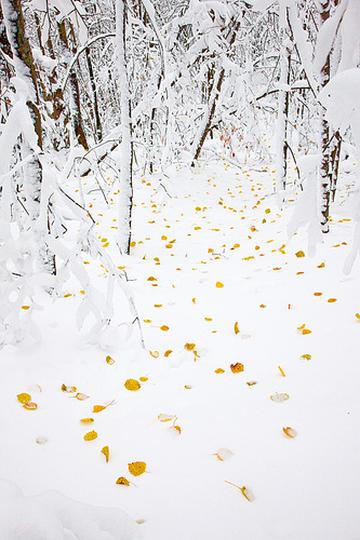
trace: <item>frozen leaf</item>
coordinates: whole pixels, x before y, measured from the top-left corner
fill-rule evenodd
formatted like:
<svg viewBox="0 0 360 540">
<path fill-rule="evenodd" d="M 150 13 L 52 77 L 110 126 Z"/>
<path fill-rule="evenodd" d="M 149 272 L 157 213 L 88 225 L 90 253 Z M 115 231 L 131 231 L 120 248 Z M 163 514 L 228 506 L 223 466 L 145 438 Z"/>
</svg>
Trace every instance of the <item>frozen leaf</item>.
<svg viewBox="0 0 360 540">
<path fill-rule="evenodd" d="M 224 461 L 232 457 L 234 454 L 230 449 L 224 448 L 219 448 L 216 453 L 212 454 L 220 461 Z"/>
<path fill-rule="evenodd" d="M 240 330 L 239 331 L 239 326 L 237 320 L 234 324 L 234 332 L 235 334 L 239 334 Z"/>
<path fill-rule="evenodd" d="M 136 391 L 140 389 L 141 387 L 140 383 L 135 379 L 129 379 L 125 381 L 124 385 L 127 390 L 132 391 Z"/>
<path fill-rule="evenodd" d="M 30 401 L 23 404 L 23 408 L 25 408 L 27 410 L 35 410 L 39 407 L 38 406 L 35 402 L 33 402 Z"/>
<path fill-rule="evenodd" d="M 107 355 L 106 358 L 106 362 L 108 365 L 112 365 L 116 362 L 115 361 L 110 355 Z"/>
<path fill-rule="evenodd" d="M 79 419 L 81 420 L 79 421 L 83 424 L 90 424 L 94 422 L 94 419 L 90 417 L 86 418 Z"/>
<path fill-rule="evenodd" d="M 87 395 L 82 393 L 78 393 L 74 396 L 77 400 L 82 401 L 83 401 L 89 398 L 90 396 Z"/>
<path fill-rule="evenodd" d="M 288 426 L 287 427 L 283 427 L 282 430 L 284 434 L 287 438 L 291 438 L 291 439 L 296 437 L 297 435 L 297 433 L 292 427 Z"/>
<path fill-rule="evenodd" d="M 95 440 L 98 436 L 97 432 L 93 430 L 84 435 L 84 437 L 83 437 L 85 441 L 90 441 Z"/>
<path fill-rule="evenodd" d="M 130 473 L 134 476 L 138 476 L 146 472 L 146 464 L 145 462 L 137 461 L 128 464 L 128 469 Z"/>
<path fill-rule="evenodd" d="M 31 395 L 27 393 L 21 393 L 17 395 L 17 400 L 20 402 L 18 403 L 25 404 L 31 402 Z"/>
<path fill-rule="evenodd" d="M 244 365 L 242 363 L 238 362 L 234 364 L 232 364 L 230 365 L 231 371 L 234 373 L 239 373 L 244 371 Z"/>
<path fill-rule="evenodd" d="M 68 386 L 64 384 L 61 385 L 61 390 L 64 392 L 71 393 L 75 393 L 77 390 L 78 389 L 74 386 Z"/>
<path fill-rule="evenodd" d="M 105 456 L 106 463 L 108 463 L 110 458 L 110 455 L 109 446 L 105 446 L 101 449 L 101 453 Z"/>
<path fill-rule="evenodd" d="M 290 396 L 286 393 L 275 393 L 270 396 L 270 398 L 271 400 L 278 403 L 283 402 L 289 399 Z"/>
<path fill-rule="evenodd" d="M 35 440 L 36 443 L 40 445 L 46 444 L 48 440 L 46 437 L 42 436 L 38 436 Z"/>
<path fill-rule="evenodd" d="M 130 484 L 129 480 L 124 477 L 120 476 L 122 477 L 120 477 L 116 480 L 116 484 L 119 485 L 130 486 Z"/>
</svg>

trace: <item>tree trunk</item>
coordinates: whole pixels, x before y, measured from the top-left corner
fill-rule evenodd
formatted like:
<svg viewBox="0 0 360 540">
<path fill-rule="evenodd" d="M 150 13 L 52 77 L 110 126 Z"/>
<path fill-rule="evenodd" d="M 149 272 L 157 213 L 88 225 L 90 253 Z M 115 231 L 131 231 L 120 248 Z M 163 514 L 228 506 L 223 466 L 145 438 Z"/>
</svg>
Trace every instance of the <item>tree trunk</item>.
<svg viewBox="0 0 360 540">
<path fill-rule="evenodd" d="M 321 112 L 320 142 L 321 148 L 320 177 L 321 187 L 321 219 L 320 219 L 322 231 L 324 233 L 329 233 L 329 217 L 330 199 L 331 179 L 330 160 L 329 137 L 330 132 L 328 123 L 325 117 L 325 111 L 322 107 Z M 321 70 L 320 84 L 322 89 L 329 81 L 330 79 L 330 51 Z M 326 22 L 330 15 L 330 0 L 320 0 L 320 21 L 321 25 Z"/>
<path fill-rule="evenodd" d="M 133 199 L 133 149 L 132 132 L 131 101 L 129 83 L 127 69 L 126 46 L 126 32 L 127 12 L 128 8 L 126 0 L 117 0 L 116 7 L 116 43 L 117 65 L 120 94 L 121 122 L 121 153 L 120 176 L 119 215 L 119 242 L 120 248 L 129 255 L 131 246 L 132 209 Z"/>
</svg>

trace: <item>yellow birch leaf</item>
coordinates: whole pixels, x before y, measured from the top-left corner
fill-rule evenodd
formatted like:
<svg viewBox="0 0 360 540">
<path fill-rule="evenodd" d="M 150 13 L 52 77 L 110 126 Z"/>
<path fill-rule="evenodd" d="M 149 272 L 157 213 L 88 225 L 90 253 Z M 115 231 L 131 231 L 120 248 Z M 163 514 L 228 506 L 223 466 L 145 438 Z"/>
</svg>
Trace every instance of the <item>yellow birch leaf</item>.
<svg viewBox="0 0 360 540">
<path fill-rule="evenodd" d="M 148 381 L 148 377 L 142 376 L 138 378 L 140 379 L 139 380 L 142 382 L 146 382 Z"/>
<path fill-rule="evenodd" d="M 93 430 L 84 435 L 83 439 L 86 441 L 90 441 L 95 440 L 98 436 L 97 432 Z"/>
<path fill-rule="evenodd" d="M 288 426 L 287 427 L 283 427 L 282 430 L 284 434 L 287 438 L 291 438 L 292 439 L 296 437 L 297 435 L 297 433 L 292 427 Z"/>
<path fill-rule="evenodd" d="M 180 426 L 179 425 L 176 425 L 172 426 L 172 429 L 176 430 L 178 434 L 181 434 L 181 430 L 182 431 Z"/>
<path fill-rule="evenodd" d="M 358 320 L 360 320 L 360 313 L 355 313 L 355 318 Z"/>
<path fill-rule="evenodd" d="M 106 406 L 100 405 L 94 405 L 93 407 L 93 411 L 94 413 L 98 413 L 106 409 Z"/>
<path fill-rule="evenodd" d="M 247 381 L 246 383 L 249 387 L 253 386 L 257 384 L 257 381 Z"/>
<path fill-rule="evenodd" d="M 235 334 L 239 334 L 240 330 L 239 331 L 239 326 L 237 320 L 234 324 L 234 332 Z"/>
<path fill-rule="evenodd" d="M 337 299 L 335 298 L 330 298 L 326 301 L 329 303 L 333 303 L 337 302 Z"/>
<path fill-rule="evenodd" d="M 214 373 L 221 374 L 225 372 L 226 371 L 222 368 L 218 368 L 214 370 L 216 372 Z"/>
<path fill-rule="evenodd" d="M 135 379 L 129 379 L 125 381 L 124 385 L 127 390 L 132 391 L 136 391 L 140 389 L 141 387 L 140 383 Z"/>
<path fill-rule="evenodd" d="M 137 461 L 128 464 L 128 469 L 130 473 L 134 476 L 138 476 L 146 472 L 146 464 L 145 462 Z"/>
<path fill-rule="evenodd" d="M 20 402 L 18 403 L 25 404 L 31 402 L 31 395 L 27 393 L 21 393 L 17 395 L 17 400 Z"/>
<path fill-rule="evenodd" d="M 244 365 L 242 363 L 238 362 L 234 364 L 232 364 L 230 365 L 231 371 L 234 373 L 239 373 L 244 371 Z"/>
<path fill-rule="evenodd" d="M 106 358 L 106 362 L 108 365 L 112 365 L 116 362 L 115 361 L 110 355 L 107 355 Z"/>
<path fill-rule="evenodd" d="M 218 288 L 223 288 L 224 286 L 224 284 L 222 282 L 218 281 L 217 281 L 215 285 L 217 289 Z"/>
<path fill-rule="evenodd" d="M 164 353 L 164 355 L 166 358 L 170 356 L 170 355 L 173 351 L 170 349 L 168 350 Z"/>
<path fill-rule="evenodd" d="M 300 258 L 305 257 L 305 253 L 301 250 L 300 250 L 295 253 L 296 257 Z"/>
<path fill-rule="evenodd" d="M 86 418 L 79 419 L 81 420 L 79 421 L 83 424 L 90 424 L 94 422 L 94 419 L 90 417 Z"/>
<path fill-rule="evenodd" d="M 105 456 L 106 463 L 108 463 L 110 458 L 110 455 L 109 446 L 105 446 L 101 449 L 101 453 Z"/>
<path fill-rule="evenodd" d="M 193 351 L 195 349 L 196 345 L 195 343 L 185 343 L 184 348 L 185 350 L 189 351 Z"/>
<path fill-rule="evenodd" d="M 301 331 L 302 335 L 306 335 L 312 333 L 312 331 L 311 330 L 307 328 L 303 328 Z"/>
<path fill-rule="evenodd" d="M 116 484 L 119 485 L 130 486 L 130 484 L 129 480 L 124 477 L 120 477 L 116 480 Z"/>
<path fill-rule="evenodd" d="M 30 309 L 30 306 L 28 305 L 23 305 L 22 304 L 21 309 L 25 310 L 25 311 Z"/>
<path fill-rule="evenodd" d="M 311 354 L 306 353 L 302 355 L 301 354 L 301 359 L 307 360 L 311 360 L 312 356 Z"/>
<path fill-rule="evenodd" d="M 162 325 L 161 327 L 160 325 L 160 329 L 163 331 L 168 331 L 169 329 L 170 328 L 166 325 Z"/>
</svg>

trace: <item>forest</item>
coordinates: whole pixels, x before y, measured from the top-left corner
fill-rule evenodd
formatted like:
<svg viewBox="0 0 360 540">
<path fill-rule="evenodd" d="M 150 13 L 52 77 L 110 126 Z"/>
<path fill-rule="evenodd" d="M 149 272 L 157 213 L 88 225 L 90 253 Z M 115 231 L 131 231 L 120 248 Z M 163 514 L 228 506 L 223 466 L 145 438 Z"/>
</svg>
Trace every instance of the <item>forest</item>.
<svg viewBox="0 0 360 540">
<path fill-rule="evenodd" d="M 360 411 L 358 346 L 360 335 L 360 0 L 0 0 L 0 447 L 0 540 L 269 540 L 360 540 L 360 517 L 357 507 L 357 478 L 360 471 Z"/>
</svg>

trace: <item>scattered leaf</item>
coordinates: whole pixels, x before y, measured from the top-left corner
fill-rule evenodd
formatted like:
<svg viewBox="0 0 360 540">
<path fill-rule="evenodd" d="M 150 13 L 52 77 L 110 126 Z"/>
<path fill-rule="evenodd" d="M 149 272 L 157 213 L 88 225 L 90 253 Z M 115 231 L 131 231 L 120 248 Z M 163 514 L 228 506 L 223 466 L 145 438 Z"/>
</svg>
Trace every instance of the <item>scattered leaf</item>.
<svg viewBox="0 0 360 540">
<path fill-rule="evenodd" d="M 234 364 L 232 364 L 230 365 L 231 371 L 234 373 L 239 373 L 244 371 L 244 365 L 242 363 L 238 362 Z"/>
<path fill-rule="evenodd" d="M 128 464 L 128 469 L 130 473 L 134 476 L 138 476 L 146 472 L 146 464 L 145 462 L 137 461 Z"/>
<path fill-rule="evenodd" d="M 218 368 L 214 370 L 216 372 L 214 373 L 221 374 L 225 372 L 226 371 L 222 368 Z"/>
<path fill-rule="evenodd" d="M 27 393 L 21 393 L 17 395 L 17 398 L 18 402 L 24 405 L 25 404 L 31 402 L 31 395 Z"/>
<path fill-rule="evenodd" d="M 300 356 L 302 357 L 299 358 L 306 360 L 311 360 L 312 356 L 311 354 L 306 353 Z"/>
<path fill-rule="evenodd" d="M 83 424 L 90 424 L 94 422 L 94 419 L 90 417 L 86 418 L 79 419 L 81 420 L 79 421 Z"/>
<path fill-rule="evenodd" d="M 107 355 L 106 358 L 106 362 L 108 365 L 112 365 L 116 362 L 115 361 L 110 355 Z"/>
<path fill-rule="evenodd" d="M 74 396 L 73 397 L 80 401 L 83 401 L 89 398 L 90 396 L 87 395 L 82 393 L 78 393 Z"/>
<path fill-rule="evenodd" d="M 275 393 L 270 396 L 271 401 L 278 402 L 278 403 L 283 402 L 289 399 L 289 394 L 285 393 Z"/>
<path fill-rule="evenodd" d="M 224 284 L 222 282 L 218 281 L 217 281 L 215 285 L 217 289 L 218 288 L 223 288 L 224 286 Z"/>
<path fill-rule="evenodd" d="M 108 463 L 110 458 L 110 455 L 109 446 L 105 446 L 101 449 L 101 453 L 105 456 L 106 463 Z"/>
<path fill-rule="evenodd" d="M 33 402 L 30 401 L 23 404 L 23 408 L 25 408 L 27 410 L 35 410 L 39 407 L 38 406 L 35 402 Z"/>
<path fill-rule="evenodd" d="M 172 429 L 176 430 L 178 434 L 181 434 L 181 430 L 182 431 L 180 426 L 178 425 L 174 425 L 173 424 Z"/>
<path fill-rule="evenodd" d="M 83 439 L 86 441 L 90 441 L 95 440 L 98 436 L 97 432 L 93 430 L 84 435 Z"/>
<path fill-rule="evenodd" d="M 305 257 L 305 255 L 304 251 L 300 250 L 295 253 L 296 257 L 300 258 Z"/>
<path fill-rule="evenodd" d="M 226 483 L 235 487 L 241 492 L 244 497 L 248 502 L 252 502 L 254 499 L 254 497 L 250 490 L 245 486 L 239 486 L 231 482 L 225 480 Z"/>
<path fill-rule="evenodd" d="M 136 391 L 140 389 L 141 387 L 140 383 L 135 379 L 129 379 L 125 381 L 124 385 L 127 390 L 132 391 Z"/>
<path fill-rule="evenodd" d="M 154 358 L 159 358 L 160 353 L 157 351 L 149 351 L 149 354 Z"/>
<path fill-rule="evenodd" d="M 234 324 L 234 332 L 235 334 L 239 334 L 240 330 L 239 331 L 239 326 L 237 320 Z"/>
<path fill-rule="evenodd" d="M 68 386 L 64 384 L 61 385 L 61 389 L 63 392 L 70 393 L 75 393 L 77 390 L 78 389 L 74 386 Z"/>
<path fill-rule="evenodd" d="M 102 405 L 94 405 L 93 407 L 93 411 L 94 413 L 98 413 L 106 409 L 106 406 Z"/>
<path fill-rule="evenodd" d="M 195 343 L 185 343 L 184 348 L 185 350 L 189 351 L 193 351 L 195 349 L 196 345 Z"/>
<path fill-rule="evenodd" d="M 220 448 L 217 452 L 213 454 L 219 461 L 224 461 L 232 457 L 234 454 L 230 449 L 224 448 Z"/>
<path fill-rule="evenodd" d="M 173 351 L 170 349 L 166 351 L 165 351 L 164 355 L 166 358 L 170 356 L 170 355 Z"/>
<path fill-rule="evenodd" d="M 337 299 L 335 298 L 330 298 L 326 301 L 329 303 L 333 303 L 337 302 Z"/>
<path fill-rule="evenodd" d="M 166 325 L 162 325 L 161 327 L 160 325 L 160 330 L 164 331 L 168 331 L 169 329 L 170 328 Z"/>
<path fill-rule="evenodd" d="M 280 373 L 283 377 L 286 377 L 286 375 L 284 371 L 281 366 L 278 366 L 278 369 Z"/>
<path fill-rule="evenodd" d="M 297 435 L 297 433 L 292 427 L 288 426 L 287 427 L 283 427 L 282 430 L 284 434 L 287 438 L 291 438 L 292 439 L 296 437 Z"/>
<path fill-rule="evenodd" d="M 116 480 L 116 484 L 119 485 L 130 486 L 130 484 L 129 480 L 124 477 L 120 476 L 122 477 L 120 477 Z"/>
</svg>

